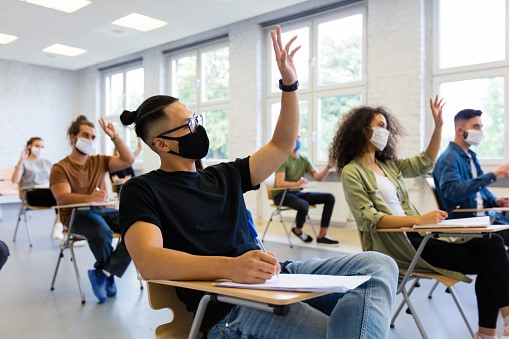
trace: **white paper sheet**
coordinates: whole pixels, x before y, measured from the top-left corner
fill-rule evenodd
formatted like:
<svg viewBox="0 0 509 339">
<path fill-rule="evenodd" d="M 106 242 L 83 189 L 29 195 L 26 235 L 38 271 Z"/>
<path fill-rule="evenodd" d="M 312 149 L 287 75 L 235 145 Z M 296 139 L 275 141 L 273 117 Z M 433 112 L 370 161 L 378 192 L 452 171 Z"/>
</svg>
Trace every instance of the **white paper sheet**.
<svg viewBox="0 0 509 339">
<path fill-rule="evenodd" d="M 471 228 L 484 228 L 490 226 L 490 220 L 489 216 L 481 216 L 483 217 L 478 217 L 464 218 L 443 220 L 442 222 L 435 224 L 428 224 L 414 225 L 413 228 L 466 228 L 464 227 Z"/>
<path fill-rule="evenodd" d="M 214 286 L 239 288 L 269 290 L 294 291 L 306 292 L 315 292 L 319 291 L 336 292 L 342 293 L 355 288 L 366 281 L 370 279 L 370 276 L 337 276 L 325 275 L 303 274 L 279 274 L 279 279 L 276 275 L 270 280 L 262 284 L 245 284 L 228 281 L 213 283 Z"/>
</svg>

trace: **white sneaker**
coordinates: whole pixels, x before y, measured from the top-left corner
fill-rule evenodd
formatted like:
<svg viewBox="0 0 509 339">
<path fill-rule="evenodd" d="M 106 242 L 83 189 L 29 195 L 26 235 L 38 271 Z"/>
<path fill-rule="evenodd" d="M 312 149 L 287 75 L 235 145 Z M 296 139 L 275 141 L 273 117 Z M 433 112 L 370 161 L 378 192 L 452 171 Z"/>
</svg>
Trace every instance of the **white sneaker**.
<svg viewBox="0 0 509 339">
<path fill-rule="evenodd" d="M 73 246 L 74 247 L 83 247 L 85 245 L 87 241 L 85 240 L 77 240 L 79 241 L 74 241 Z"/>
<path fill-rule="evenodd" d="M 52 238 L 58 240 L 62 240 L 64 239 L 63 230 L 63 224 L 59 222 L 54 224 L 52 232 Z"/>
</svg>

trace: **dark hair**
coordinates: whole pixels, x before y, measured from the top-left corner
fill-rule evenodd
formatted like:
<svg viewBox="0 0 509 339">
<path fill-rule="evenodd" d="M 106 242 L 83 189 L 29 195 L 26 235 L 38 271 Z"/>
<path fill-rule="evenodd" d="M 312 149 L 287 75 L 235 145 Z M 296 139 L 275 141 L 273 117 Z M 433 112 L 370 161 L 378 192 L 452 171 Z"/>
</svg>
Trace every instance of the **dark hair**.
<svg viewBox="0 0 509 339">
<path fill-rule="evenodd" d="M 460 121 L 467 121 L 473 117 L 482 115 L 482 111 L 473 109 L 463 109 L 456 114 L 454 118 L 454 122 L 455 124 Z"/>
<path fill-rule="evenodd" d="M 148 139 L 150 129 L 159 122 L 165 119 L 166 117 L 164 110 L 167 106 L 172 104 L 178 101 L 178 99 L 171 96 L 161 95 L 156 95 L 147 99 L 139 106 L 137 110 L 133 111 L 124 110 L 120 117 L 120 119 L 123 125 L 130 125 L 135 122 L 135 129 L 137 136 L 141 138 L 146 144 L 150 145 L 152 143 Z"/>
<path fill-rule="evenodd" d="M 70 137 L 79 134 L 81 125 L 85 125 L 92 127 L 90 128 L 95 128 L 94 124 L 88 120 L 86 116 L 82 115 L 79 115 L 76 119 L 76 120 L 72 122 L 68 129 L 67 134 Z"/>
<path fill-rule="evenodd" d="M 42 141 L 43 139 L 39 137 L 33 137 L 31 138 L 27 141 L 26 146 L 28 146 L 32 145 L 35 141 L 40 141 L 38 140 Z"/>
<path fill-rule="evenodd" d="M 387 130 L 391 133 L 387 145 L 383 151 L 375 151 L 375 158 L 382 161 L 388 160 L 392 160 L 396 158 L 396 147 L 398 138 L 404 133 L 403 128 L 392 114 L 386 109 L 382 107 L 378 107 L 358 106 L 343 115 L 339 123 L 337 131 L 329 148 L 330 156 L 336 163 L 339 175 L 344 166 L 357 157 L 363 154 L 367 149 L 369 141 L 369 132 L 371 124 L 376 115 L 380 114 L 384 116 L 387 122 Z"/>
</svg>

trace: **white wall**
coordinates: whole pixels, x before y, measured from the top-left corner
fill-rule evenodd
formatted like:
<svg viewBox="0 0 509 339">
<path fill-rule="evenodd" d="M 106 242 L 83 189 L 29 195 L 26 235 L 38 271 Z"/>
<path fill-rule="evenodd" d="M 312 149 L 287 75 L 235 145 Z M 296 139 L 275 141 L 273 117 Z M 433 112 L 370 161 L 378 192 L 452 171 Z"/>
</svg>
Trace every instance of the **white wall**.
<svg viewBox="0 0 509 339">
<path fill-rule="evenodd" d="M 77 111 L 95 119 L 100 115 L 100 77 L 98 68 L 141 57 L 145 71 L 145 95 L 166 94 L 165 59 L 161 51 L 224 34 L 229 34 L 230 44 L 230 82 L 231 86 L 230 141 L 230 155 L 232 159 L 250 154 L 265 140 L 263 128 L 270 117 L 264 102 L 265 36 L 258 23 L 285 16 L 330 3 L 330 0 L 314 0 L 260 17 L 223 27 L 195 36 L 154 48 L 75 72 L 62 71 L 27 65 L 0 61 L 0 73 L 13 81 L 3 81 L 0 85 L 0 113 L 4 123 L 9 123 L 9 131 L 0 135 L 0 167 L 4 167 L 15 163 L 25 140 L 33 134 L 39 134 L 46 139 L 53 161 L 68 153 L 65 130 Z M 425 0 L 379 0 L 368 1 L 367 18 L 367 92 L 366 105 L 384 105 L 393 111 L 410 134 L 402 140 L 400 156 L 414 155 L 421 150 L 423 142 L 423 123 L 429 111 L 427 104 L 429 77 L 426 42 L 430 29 L 423 20 Z M 334 193 L 337 201 L 332 223 L 341 223 L 347 220 L 349 213 L 339 181 L 316 184 L 317 189 Z M 259 191 L 246 194 L 247 204 L 259 221 L 267 219 L 270 209 L 263 186 Z M 144 172 L 159 167 L 159 159 L 148 150 L 144 155 Z M 311 213 L 318 217 L 321 212 L 320 208 Z M 14 116 L 12 112 L 21 113 L 21 117 Z M 421 194 L 418 189 L 411 193 Z"/>
<path fill-rule="evenodd" d="M 66 137 L 66 130 L 72 118 L 76 113 L 78 92 L 76 92 L 78 76 L 76 72 L 32 65 L 10 61 L 0 60 L 0 119 L 1 123 L 0 140 L 0 168 L 14 168 L 27 141 L 30 137 L 37 136 L 44 138 L 46 150 L 46 157 L 54 162 L 64 157 L 70 150 Z"/>
</svg>

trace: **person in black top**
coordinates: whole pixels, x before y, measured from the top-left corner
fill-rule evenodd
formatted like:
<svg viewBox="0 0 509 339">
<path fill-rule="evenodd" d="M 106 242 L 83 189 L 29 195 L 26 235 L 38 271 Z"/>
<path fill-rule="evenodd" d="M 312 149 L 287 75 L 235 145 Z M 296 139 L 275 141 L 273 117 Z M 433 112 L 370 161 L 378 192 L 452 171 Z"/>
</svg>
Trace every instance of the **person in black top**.
<svg viewBox="0 0 509 339">
<path fill-rule="evenodd" d="M 210 338 L 222 337 L 279 338 L 325 338 L 385 338 L 388 332 L 391 310 L 397 283 L 397 266 L 391 258 L 376 252 L 348 255 L 332 258 L 279 263 L 274 253 L 266 253 L 260 250 L 250 233 L 243 193 L 255 189 L 282 164 L 293 150 L 298 129 L 299 111 L 297 92 L 298 82 L 292 58 L 299 48 L 291 49 L 295 36 L 284 47 L 281 38 L 281 29 L 278 25 L 271 35 L 278 66 L 281 74 L 280 87 L 283 91 L 281 101 L 281 112 L 272 139 L 250 157 L 207 167 L 197 172 L 196 161 L 206 156 L 209 145 L 207 134 L 199 119 L 185 104 L 170 96 L 158 95 L 146 99 L 135 112 L 123 111 L 121 119 L 125 126 L 134 122 L 136 133 L 162 159 L 160 168 L 127 181 L 121 190 L 119 215 L 125 243 L 141 275 L 146 279 L 197 280 L 229 279 L 241 283 L 263 283 L 278 274 L 371 275 L 369 281 L 346 293 L 337 293 L 291 305 L 289 315 L 281 317 L 269 312 L 223 303 L 209 303 L 200 329 Z M 203 292 L 178 288 L 177 294 L 190 310 L 195 312 Z"/>
</svg>

